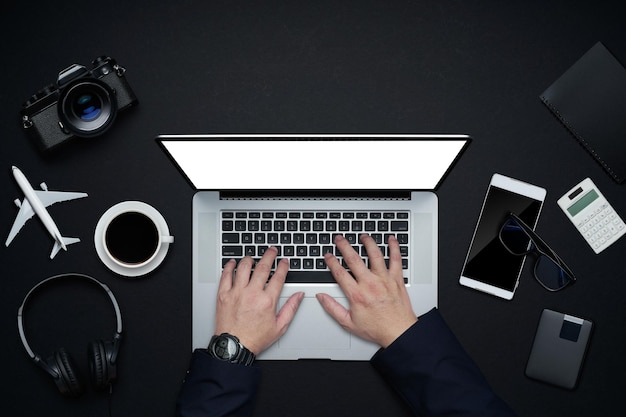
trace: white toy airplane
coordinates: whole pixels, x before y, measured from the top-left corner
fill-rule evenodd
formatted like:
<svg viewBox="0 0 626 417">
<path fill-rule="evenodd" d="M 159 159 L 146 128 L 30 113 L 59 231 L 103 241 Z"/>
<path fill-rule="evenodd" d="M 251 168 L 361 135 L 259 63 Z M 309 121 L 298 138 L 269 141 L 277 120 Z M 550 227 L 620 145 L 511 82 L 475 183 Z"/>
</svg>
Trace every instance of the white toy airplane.
<svg viewBox="0 0 626 417">
<path fill-rule="evenodd" d="M 80 239 L 74 238 L 63 237 L 55 223 L 46 208 L 54 203 L 87 197 L 87 193 L 82 193 L 50 191 L 45 183 L 41 183 L 42 191 L 34 190 L 22 172 L 17 167 L 13 166 L 12 172 L 18 185 L 24 193 L 24 198 L 21 202 L 16 198 L 15 203 L 20 209 L 5 244 L 8 246 L 27 221 L 36 214 L 40 219 L 47 230 L 55 240 L 54 246 L 50 255 L 51 260 L 62 249 L 67 251 L 67 245 L 79 242 Z"/>
</svg>

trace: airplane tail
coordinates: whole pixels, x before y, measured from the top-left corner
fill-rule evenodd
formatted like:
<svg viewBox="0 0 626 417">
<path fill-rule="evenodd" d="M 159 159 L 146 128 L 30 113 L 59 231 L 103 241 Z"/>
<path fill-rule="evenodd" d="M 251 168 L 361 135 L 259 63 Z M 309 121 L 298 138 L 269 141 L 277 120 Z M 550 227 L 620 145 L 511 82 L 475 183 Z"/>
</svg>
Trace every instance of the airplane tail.
<svg viewBox="0 0 626 417">
<path fill-rule="evenodd" d="M 56 255 L 62 248 L 66 250 L 65 246 L 80 242 L 80 239 L 76 238 L 66 237 L 61 237 L 61 238 L 63 245 L 63 247 L 59 241 L 55 241 L 55 243 L 50 256 L 50 259 L 53 259 Z"/>
</svg>

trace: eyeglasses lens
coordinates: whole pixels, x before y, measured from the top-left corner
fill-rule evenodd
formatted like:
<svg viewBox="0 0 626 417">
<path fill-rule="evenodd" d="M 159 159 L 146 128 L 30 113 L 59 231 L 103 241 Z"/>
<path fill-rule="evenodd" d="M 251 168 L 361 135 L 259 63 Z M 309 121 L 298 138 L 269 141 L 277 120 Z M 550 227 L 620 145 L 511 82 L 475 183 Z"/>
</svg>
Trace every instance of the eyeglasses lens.
<svg viewBox="0 0 626 417">
<path fill-rule="evenodd" d="M 553 251 L 539 239 L 536 243 L 533 239 L 531 246 L 531 238 L 518 222 L 514 218 L 509 218 L 504 224 L 500 231 L 500 237 L 501 241 L 510 252 L 517 255 L 526 255 L 534 250 L 538 256 L 535 266 L 535 277 L 539 281 L 547 288 L 554 291 L 562 289 L 574 280 L 559 264 L 544 253 L 553 253 Z"/>
<path fill-rule="evenodd" d="M 500 230 L 500 237 L 502 242 L 513 254 L 522 255 L 529 253 L 529 245 L 530 239 L 521 226 L 520 227 L 514 219 L 508 219 Z"/>
<path fill-rule="evenodd" d="M 552 290 L 558 290 L 569 284 L 572 280 L 568 273 L 564 271 L 561 267 L 548 257 L 542 254 L 537 260 L 535 267 L 535 276 L 543 285 Z"/>
</svg>

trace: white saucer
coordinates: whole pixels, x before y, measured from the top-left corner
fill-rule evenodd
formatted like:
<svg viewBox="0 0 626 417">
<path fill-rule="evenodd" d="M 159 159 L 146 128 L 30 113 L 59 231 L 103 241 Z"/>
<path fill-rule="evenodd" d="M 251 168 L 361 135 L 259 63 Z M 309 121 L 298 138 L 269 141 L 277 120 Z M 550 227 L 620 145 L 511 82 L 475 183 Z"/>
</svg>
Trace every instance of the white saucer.
<svg viewBox="0 0 626 417">
<path fill-rule="evenodd" d="M 112 260 L 107 253 L 104 247 L 104 232 L 105 226 L 114 218 L 123 212 L 132 211 L 146 212 L 155 222 L 162 236 L 170 236 L 168 225 L 162 215 L 153 207 L 145 203 L 138 201 L 126 201 L 117 204 L 108 209 L 101 217 L 97 223 L 94 235 L 94 242 L 97 254 L 103 263 L 112 271 L 120 275 L 128 277 L 137 277 L 145 275 L 151 272 L 161 264 L 165 257 L 168 251 L 170 243 L 166 242 L 162 242 L 159 250 L 150 262 L 144 265 L 137 267 L 125 267 Z"/>
</svg>

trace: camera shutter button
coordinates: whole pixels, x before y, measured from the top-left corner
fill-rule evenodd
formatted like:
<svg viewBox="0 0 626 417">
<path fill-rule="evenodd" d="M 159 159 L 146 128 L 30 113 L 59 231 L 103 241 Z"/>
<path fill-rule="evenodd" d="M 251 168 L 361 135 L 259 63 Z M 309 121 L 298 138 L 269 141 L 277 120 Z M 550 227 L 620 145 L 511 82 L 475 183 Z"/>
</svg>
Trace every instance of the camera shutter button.
<svg viewBox="0 0 626 417">
<path fill-rule="evenodd" d="M 92 61 L 92 65 L 96 66 L 97 65 L 106 61 L 110 59 L 108 56 L 104 55 L 103 55 L 96 58 Z"/>
</svg>

